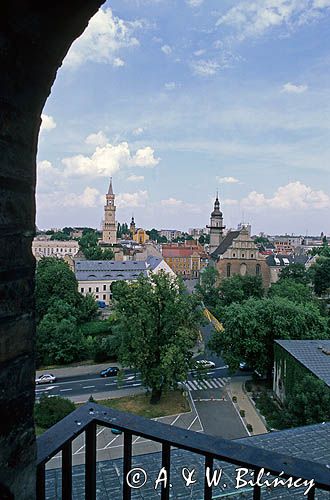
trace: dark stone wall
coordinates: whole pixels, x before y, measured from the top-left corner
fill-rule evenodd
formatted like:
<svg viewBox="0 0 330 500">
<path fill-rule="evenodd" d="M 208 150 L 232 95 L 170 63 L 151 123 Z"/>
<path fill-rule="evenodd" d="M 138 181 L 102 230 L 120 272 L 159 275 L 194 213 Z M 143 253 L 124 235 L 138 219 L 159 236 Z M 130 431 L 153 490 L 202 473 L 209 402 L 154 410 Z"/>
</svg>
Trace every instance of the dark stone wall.
<svg viewBox="0 0 330 500">
<path fill-rule="evenodd" d="M 35 499 L 35 462 L 36 450 L 33 417 L 35 365 L 34 278 L 35 265 L 31 250 L 31 244 L 35 227 L 35 192 L 37 143 L 41 120 L 40 115 L 55 79 L 57 70 L 72 43 L 83 31 L 104 0 L 2 0 L 0 4 L 0 499 Z"/>
</svg>

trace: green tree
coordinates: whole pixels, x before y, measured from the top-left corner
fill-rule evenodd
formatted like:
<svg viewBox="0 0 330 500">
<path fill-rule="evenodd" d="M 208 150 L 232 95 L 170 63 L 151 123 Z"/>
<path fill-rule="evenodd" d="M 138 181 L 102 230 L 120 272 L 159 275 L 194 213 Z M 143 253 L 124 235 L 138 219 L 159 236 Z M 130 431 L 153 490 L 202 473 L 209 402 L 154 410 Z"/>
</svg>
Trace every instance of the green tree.
<svg viewBox="0 0 330 500">
<path fill-rule="evenodd" d="M 214 308 L 218 304 L 219 298 L 219 288 L 217 284 L 217 281 L 219 277 L 219 274 L 216 268 L 212 266 L 207 266 L 200 274 L 200 282 L 195 286 L 196 290 L 200 295 L 206 307 Z"/>
<path fill-rule="evenodd" d="M 158 403 L 163 390 L 176 387 L 178 382 L 186 380 L 191 361 L 191 350 L 195 345 L 199 331 L 199 326 L 202 320 L 202 313 L 196 296 L 187 294 L 181 280 L 172 278 L 164 273 L 152 275 L 148 278 L 140 276 L 136 283 L 117 282 L 113 288 L 113 294 L 117 319 L 117 333 L 121 340 L 119 352 L 119 359 L 123 365 L 133 367 L 140 372 L 144 385 L 152 390 L 151 403 Z"/>
<path fill-rule="evenodd" d="M 60 231 L 57 232 L 53 233 L 50 238 L 50 240 L 54 240 L 65 241 L 70 240 L 70 236 L 67 233 Z"/>
<path fill-rule="evenodd" d="M 258 236 L 254 239 L 254 243 L 259 244 L 266 244 L 270 243 L 268 238 L 263 236 Z"/>
<path fill-rule="evenodd" d="M 96 318 L 99 314 L 99 309 L 94 296 L 91 294 L 87 294 L 86 296 L 80 295 L 77 306 L 77 310 L 76 314 L 78 322 L 81 323 L 89 322 Z"/>
<path fill-rule="evenodd" d="M 205 243 L 205 237 L 203 233 L 199 238 L 198 241 L 201 245 L 204 245 Z"/>
<path fill-rule="evenodd" d="M 68 399 L 59 396 L 55 396 L 50 398 L 45 395 L 42 395 L 39 402 L 35 406 L 34 417 L 35 415 L 35 423 L 44 429 L 47 429 L 51 427 L 61 420 L 66 416 L 75 410 L 75 406 L 73 402 Z"/>
<path fill-rule="evenodd" d="M 327 241 L 328 240 L 324 240 L 322 246 L 318 247 L 314 247 L 310 252 L 310 255 L 315 256 L 315 255 L 319 255 L 321 257 L 330 257 L 330 247 Z"/>
<path fill-rule="evenodd" d="M 102 249 L 98 244 L 98 238 L 99 240 L 98 232 L 94 230 L 84 230 L 83 235 L 78 241 L 79 241 L 80 250 L 82 251 L 86 259 L 91 260 L 114 260 L 114 254 L 112 248 L 108 248 Z"/>
<path fill-rule="evenodd" d="M 293 302 L 306 304 L 314 301 L 314 299 L 311 288 L 307 285 L 303 283 L 298 282 L 291 278 L 285 278 L 287 279 L 282 279 L 272 285 L 268 292 L 268 297 L 271 298 L 276 297 L 280 297 L 285 298 Z"/>
<path fill-rule="evenodd" d="M 271 373 L 273 365 L 273 347 L 274 339 L 318 339 L 327 338 L 328 334 L 326 318 L 322 317 L 318 309 L 312 303 L 298 304 L 281 297 L 275 297 L 266 299 L 259 299 L 251 298 L 241 303 L 234 303 L 222 309 L 220 320 L 224 326 L 224 333 L 215 332 L 211 338 L 209 348 L 218 354 L 222 354 L 232 370 L 236 370 L 243 359 L 248 365 L 271 378 Z"/>
<path fill-rule="evenodd" d="M 154 228 L 153 228 L 149 231 L 147 231 L 147 233 L 149 236 L 150 240 L 157 241 L 159 241 L 160 236 L 159 231 Z"/>
<path fill-rule="evenodd" d="M 289 427 L 295 427 L 323 422 L 330 420 L 330 393 L 329 389 L 323 381 L 310 374 L 306 374 L 302 379 L 295 380 L 292 390 L 288 396 L 284 408 L 283 415 L 285 423 Z"/>
<path fill-rule="evenodd" d="M 37 356 L 38 364 L 50 365 L 53 364 L 66 364 L 86 358 L 86 346 L 82 332 L 78 327 L 77 320 L 75 316 L 76 309 L 62 300 L 58 300 L 54 299 L 53 302 L 37 327 Z"/>
<path fill-rule="evenodd" d="M 292 263 L 282 269 L 279 276 L 279 280 L 291 279 L 299 283 L 305 283 L 308 281 L 308 277 L 306 269 L 304 265 L 300 263 Z"/>
<path fill-rule="evenodd" d="M 316 295 L 321 296 L 330 293 L 330 258 L 323 257 L 319 257 L 314 265 L 310 268 L 310 272 Z"/>
<path fill-rule="evenodd" d="M 221 284 L 219 292 L 220 294 L 220 307 L 226 306 L 236 302 L 240 303 L 247 299 L 251 297 L 260 298 L 264 295 L 264 291 L 261 276 L 251 276 L 247 275 L 243 276 L 239 275 L 235 275 L 231 277 L 224 279 Z"/>
<path fill-rule="evenodd" d="M 36 303 L 36 309 L 37 321 L 40 321 L 48 311 L 51 303 L 59 298 L 73 307 L 76 308 L 81 301 L 81 297 L 78 291 L 78 285 L 75 275 L 67 263 L 60 259 L 52 258 L 42 258 L 38 263 L 36 271 L 36 289 L 35 293 Z"/>
</svg>

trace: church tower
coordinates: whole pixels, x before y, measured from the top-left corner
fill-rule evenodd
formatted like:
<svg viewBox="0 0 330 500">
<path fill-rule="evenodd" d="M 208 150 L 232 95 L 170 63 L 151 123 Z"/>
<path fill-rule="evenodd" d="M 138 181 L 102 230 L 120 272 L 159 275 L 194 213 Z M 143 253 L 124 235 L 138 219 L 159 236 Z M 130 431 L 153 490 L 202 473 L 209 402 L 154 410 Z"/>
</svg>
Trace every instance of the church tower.
<svg viewBox="0 0 330 500">
<path fill-rule="evenodd" d="M 110 182 L 108 192 L 106 195 L 106 204 L 104 208 L 104 216 L 102 238 L 102 244 L 116 244 L 117 240 L 117 232 L 115 214 L 116 216 L 115 196 L 113 192 L 112 183 L 112 178 L 110 178 Z"/>
<path fill-rule="evenodd" d="M 130 227 L 130 233 L 132 240 L 135 234 L 136 228 L 134 217 L 133 215 L 131 220 Z"/>
<path fill-rule="evenodd" d="M 206 227 L 210 229 L 210 238 L 209 253 L 212 254 L 217 248 L 220 244 L 222 240 L 223 234 L 225 227 L 223 224 L 223 215 L 220 209 L 220 203 L 218 197 L 218 193 L 217 193 L 213 211 L 211 214 L 210 225 Z"/>
</svg>

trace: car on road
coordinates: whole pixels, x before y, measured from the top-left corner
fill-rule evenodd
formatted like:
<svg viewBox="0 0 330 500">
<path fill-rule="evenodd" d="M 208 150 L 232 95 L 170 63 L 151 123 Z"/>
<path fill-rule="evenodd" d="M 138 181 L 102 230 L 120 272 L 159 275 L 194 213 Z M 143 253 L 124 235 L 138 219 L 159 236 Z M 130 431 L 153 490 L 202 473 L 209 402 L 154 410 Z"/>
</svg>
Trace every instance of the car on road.
<svg viewBox="0 0 330 500">
<path fill-rule="evenodd" d="M 204 360 L 197 360 L 195 364 L 195 368 L 200 369 L 210 369 L 215 368 L 215 363 L 211 361 L 202 359 Z"/>
<path fill-rule="evenodd" d="M 37 385 L 42 384 L 46 384 L 53 383 L 56 381 L 56 377 L 53 375 L 49 373 L 45 374 L 43 374 L 38 377 L 35 378 L 35 384 Z"/>
<path fill-rule="evenodd" d="M 109 377 L 116 376 L 118 374 L 119 370 L 119 368 L 115 367 L 108 367 L 100 372 L 100 376 L 103 377 Z"/>
<path fill-rule="evenodd" d="M 112 428 L 111 429 L 111 433 L 117 435 L 123 434 L 122 433 L 122 431 L 118 429 Z"/>
<path fill-rule="evenodd" d="M 246 363 L 248 362 L 242 361 L 239 364 L 239 369 L 242 371 L 253 371 L 253 369 Z"/>
</svg>

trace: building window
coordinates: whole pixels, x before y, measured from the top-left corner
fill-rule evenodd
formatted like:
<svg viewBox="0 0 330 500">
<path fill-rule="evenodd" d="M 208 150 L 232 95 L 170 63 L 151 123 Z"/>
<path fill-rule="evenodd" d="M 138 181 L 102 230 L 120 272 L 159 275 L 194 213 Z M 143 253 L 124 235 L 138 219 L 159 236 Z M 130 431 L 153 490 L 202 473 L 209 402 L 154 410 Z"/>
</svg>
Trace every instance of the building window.
<svg viewBox="0 0 330 500">
<path fill-rule="evenodd" d="M 103 285 L 103 291 L 106 291 L 106 285 Z"/>
<path fill-rule="evenodd" d="M 103 295 L 103 300 L 106 300 L 106 295 Z"/>
<path fill-rule="evenodd" d="M 245 276 L 247 272 L 247 267 L 245 263 L 243 263 L 242 265 L 241 263 L 240 270 L 240 274 L 241 276 Z"/>
<path fill-rule="evenodd" d="M 81 290 L 81 293 L 84 293 L 84 288 L 81 288 L 80 292 Z"/>
<path fill-rule="evenodd" d="M 96 293 L 100 292 L 99 291 L 99 287 L 96 287 Z"/>
<path fill-rule="evenodd" d="M 251 258 L 253 258 L 253 254 L 251 254 Z"/>
<path fill-rule="evenodd" d="M 96 295 L 96 299 L 100 298 L 98 297 L 100 296 Z"/>
<path fill-rule="evenodd" d="M 90 286 L 89 288 L 89 293 L 93 292 L 92 291 L 92 288 Z"/>
<path fill-rule="evenodd" d="M 230 277 L 231 275 L 231 265 L 229 262 L 227 265 L 227 277 Z"/>
<path fill-rule="evenodd" d="M 261 268 L 260 264 L 257 264 L 256 267 L 256 274 L 257 276 L 260 275 Z"/>
<path fill-rule="evenodd" d="M 233 253 L 233 257 L 237 256 L 235 255 L 237 254 Z"/>
<path fill-rule="evenodd" d="M 242 253 L 242 258 L 244 258 L 244 253 Z"/>
</svg>

